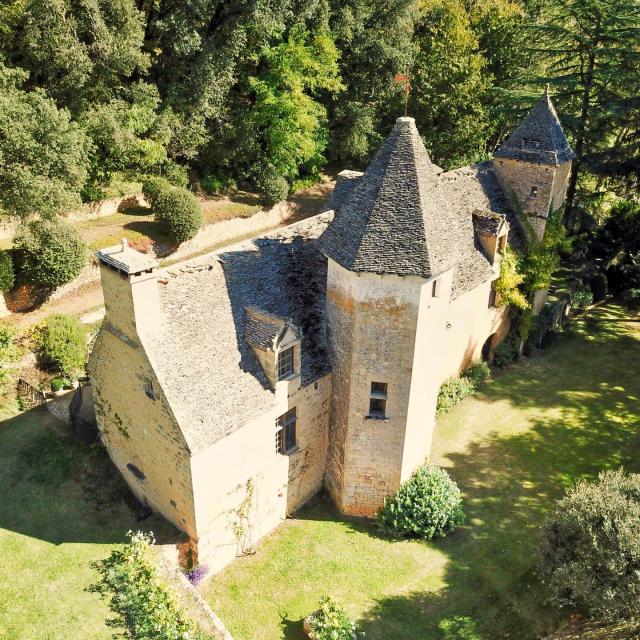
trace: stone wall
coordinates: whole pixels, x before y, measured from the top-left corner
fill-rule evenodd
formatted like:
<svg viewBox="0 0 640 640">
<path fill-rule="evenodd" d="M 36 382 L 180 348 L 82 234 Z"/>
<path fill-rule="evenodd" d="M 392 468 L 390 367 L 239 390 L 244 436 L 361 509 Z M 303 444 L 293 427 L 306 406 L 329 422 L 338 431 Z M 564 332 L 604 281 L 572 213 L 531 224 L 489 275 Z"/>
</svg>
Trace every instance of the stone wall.
<svg viewBox="0 0 640 640">
<path fill-rule="evenodd" d="M 539 239 L 543 236 L 549 214 L 559 208 L 564 202 L 568 180 L 571 168 L 571 161 L 557 167 L 546 164 L 531 163 L 508 158 L 498 158 L 493 160 L 493 168 L 500 184 L 506 195 L 512 199 L 514 195 L 527 215 Z"/>
<path fill-rule="evenodd" d="M 272 410 L 194 456 L 192 460 L 192 470 L 198 534 L 198 559 L 215 573 L 239 555 L 252 552 L 260 539 L 280 524 L 287 516 L 321 489 L 326 460 L 327 437 L 330 403 L 331 375 L 327 376 L 306 387 L 299 387 L 299 377 L 290 382 L 279 382 L 276 391 L 276 405 Z M 276 418 L 295 406 L 297 414 L 297 448 L 287 455 L 277 454 L 275 445 Z"/>
<path fill-rule="evenodd" d="M 190 467 L 190 454 L 143 347 L 140 327 L 136 323 L 135 305 L 138 292 L 128 278 L 103 266 L 102 276 L 107 312 L 103 326 L 94 346 L 89 365 L 89 371 L 93 385 L 96 416 L 102 441 L 113 461 L 137 497 L 193 538 L 197 538 Z M 146 393 L 152 388 L 154 399 Z M 143 295 L 147 307 L 149 302 Z"/>
</svg>

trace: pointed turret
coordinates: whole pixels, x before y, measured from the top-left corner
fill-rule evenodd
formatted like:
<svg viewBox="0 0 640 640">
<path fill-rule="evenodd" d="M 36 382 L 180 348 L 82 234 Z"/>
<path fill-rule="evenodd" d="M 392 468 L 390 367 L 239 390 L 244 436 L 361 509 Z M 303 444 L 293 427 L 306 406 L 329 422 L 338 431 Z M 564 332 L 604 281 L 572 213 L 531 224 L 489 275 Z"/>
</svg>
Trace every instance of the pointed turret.
<svg viewBox="0 0 640 640">
<path fill-rule="evenodd" d="M 459 257 L 465 242 L 472 234 L 465 233 L 444 196 L 438 176 L 441 170 L 432 163 L 412 118 L 402 117 L 397 120 L 393 130 L 351 192 L 341 204 L 334 220 L 322 237 L 321 246 L 324 253 L 349 271 L 430 278 L 453 266 Z"/>
<path fill-rule="evenodd" d="M 493 163 L 494 171 L 505 194 L 511 201 L 515 209 L 526 214 L 539 239 L 543 237 L 548 217 L 564 204 L 572 160 L 575 155 L 565 135 L 550 97 L 548 87 L 522 123 L 498 149 L 495 153 Z M 528 228 L 523 226 L 523 233 L 528 234 Z"/>
<path fill-rule="evenodd" d="M 522 123 L 500 147 L 495 154 L 496 158 L 508 158 L 557 166 L 573 159 L 575 155 L 565 135 L 549 94 L 548 84 L 544 93 Z"/>
</svg>

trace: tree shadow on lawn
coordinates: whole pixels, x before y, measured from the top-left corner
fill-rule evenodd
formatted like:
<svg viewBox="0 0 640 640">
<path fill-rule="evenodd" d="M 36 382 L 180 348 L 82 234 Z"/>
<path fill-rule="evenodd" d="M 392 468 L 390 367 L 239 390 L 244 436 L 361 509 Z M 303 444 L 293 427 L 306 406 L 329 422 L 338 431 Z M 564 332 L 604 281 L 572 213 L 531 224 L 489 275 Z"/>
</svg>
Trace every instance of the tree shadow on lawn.
<svg viewBox="0 0 640 640">
<path fill-rule="evenodd" d="M 463 492 L 468 524 L 447 538 L 431 543 L 448 556 L 443 590 L 408 593 L 380 599 L 359 621 L 369 640 L 439 639 L 439 622 L 458 616 L 470 616 L 481 637 L 526 640 L 540 637 L 556 629 L 565 615 L 560 613 L 546 599 L 545 591 L 535 571 L 540 527 L 549 507 L 577 478 L 594 478 L 601 470 L 623 466 L 631 471 L 639 471 L 640 341 L 618 325 L 602 325 L 597 316 L 579 324 L 550 351 L 499 376 L 479 398 L 495 412 L 496 420 L 515 407 L 551 409 L 543 418 L 530 411 L 506 415 L 522 423 L 514 425 L 509 436 L 495 431 L 470 443 L 460 451 L 435 453 L 435 461 L 447 467 Z M 624 315 L 619 309 L 600 317 Z M 367 525 L 353 524 L 360 530 Z"/>
<path fill-rule="evenodd" d="M 86 445 L 65 432 L 67 427 L 42 407 L 18 415 L 0 423 L 0 483 L 2 487 L 2 499 L 0 503 L 0 528 L 56 544 L 71 543 L 118 543 L 126 541 L 126 531 L 133 530 L 153 531 L 158 543 L 165 544 L 178 542 L 180 533 L 159 515 L 147 516 L 100 445 Z"/>
</svg>

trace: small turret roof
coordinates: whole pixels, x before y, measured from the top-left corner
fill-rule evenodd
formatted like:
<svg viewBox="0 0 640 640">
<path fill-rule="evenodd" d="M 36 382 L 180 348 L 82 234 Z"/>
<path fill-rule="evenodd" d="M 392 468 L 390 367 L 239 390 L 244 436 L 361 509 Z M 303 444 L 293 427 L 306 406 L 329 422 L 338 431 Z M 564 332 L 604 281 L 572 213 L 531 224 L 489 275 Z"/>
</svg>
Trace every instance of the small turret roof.
<svg viewBox="0 0 640 640">
<path fill-rule="evenodd" d="M 453 266 L 464 252 L 468 239 L 446 198 L 438 176 L 441 170 L 432 163 L 412 118 L 398 118 L 391 133 L 379 150 L 364 174 L 339 206 L 334 220 L 322 236 L 320 246 L 325 254 L 350 271 L 391 274 L 429 278 Z"/>
<path fill-rule="evenodd" d="M 510 158 L 524 161 L 544 164 L 557 165 L 573 159 L 575 155 L 565 135 L 558 117 L 549 95 L 548 86 L 544 94 L 538 101 L 522 123 L 498 149 L 495 154 L 496 157 Z"/>
</svg>

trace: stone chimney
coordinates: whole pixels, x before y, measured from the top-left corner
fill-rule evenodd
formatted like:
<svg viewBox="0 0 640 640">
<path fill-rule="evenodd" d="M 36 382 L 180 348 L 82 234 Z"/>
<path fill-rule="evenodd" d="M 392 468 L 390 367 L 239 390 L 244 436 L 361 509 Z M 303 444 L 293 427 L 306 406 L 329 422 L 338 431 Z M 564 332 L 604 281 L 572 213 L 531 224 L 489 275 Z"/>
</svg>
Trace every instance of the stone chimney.
<svg viewBox="0 0 640 640">
<path fill-rule="evenodd" d="M 120 244 L 100 250 L 96 253 L 100 266 L 101 278 L 106 310 L 106 321 L 122 339 L 137 342 L 140 336 L 153 333 L 159 329 L 161 316 L 156 269 L 158 265 L 156 260 L 129 247 L 126 238 L 122 238 Z"/>
</svg>

